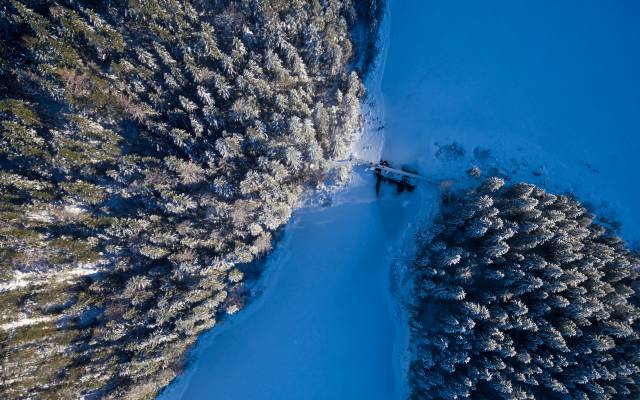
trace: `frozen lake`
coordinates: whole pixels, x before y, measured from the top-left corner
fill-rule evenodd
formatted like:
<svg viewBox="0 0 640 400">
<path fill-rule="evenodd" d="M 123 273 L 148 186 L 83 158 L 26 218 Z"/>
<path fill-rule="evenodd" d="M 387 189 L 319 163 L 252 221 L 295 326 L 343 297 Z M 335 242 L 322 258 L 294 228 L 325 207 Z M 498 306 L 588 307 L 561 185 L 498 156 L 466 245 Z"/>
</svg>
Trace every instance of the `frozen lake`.
<svg viewBox="0 0 640 400">
<path fill-rule="evenodd" d="M 601 211 L 623 223 L 623 238 L 634 241 L 640 238 L 639 178 L 640 130 L 640 42 L 640 3 L 632 1 L 611 2 L 603 0 L 573 1 L 434 1 L 405 0 L 392 2 L 389 47 L 383 82 L 388 157 L 393 160 L 420 161 L 430 172 L 452 177 L 459 176 L 470 163 L 482 164 L 483 160 L 474 159 L 473 151 L 476 146 L 489 150 L 490 154 L 479 152 L 485 163 L 495 166 L 513 179 L 538 183 L 555 192 L 572 191 L 582 200 L 591 202 Z M 441 146 L 453 142 L 461 144 L 466 155 L 454 163 Z M 402 142 L 393 141 L 395 134 L 403 135 Z"/>
<path fill-rule="evenodd" d="M 369 91 L 386 105 L 380 112 L 385 128 L 384 159 L 412 164 L 428 175 L 459 180 L 473 163 L 520 180 L 541 184 L 556 192 L 570 191 L 623 223 L 623 237 L 632 241 L 640 237 L 640 209 L 635 206 L 640 196 L 637 174 L 640 149 L 640 67 L 639 2 L 580 1 L 478 2 L 405 0 L 392 2 L 389 22 L 388 52 L 379 91 L 373 78 Z M 372 177 L 358 170 L 351 185 L 328 207 L 297 210 L 274 254 L 269 259 L 264 293 L 246 309 L 204 336 L 195 351 L 196 362 L 160 397 L 170 399 L 391 399 L 403 397 L 402 357 L 406 330 L 390 289 L 390 267 L 416 213 L 434 203 L 435 188 L 425 188 L 410 196 L 374 195 Z"/>
</svg>

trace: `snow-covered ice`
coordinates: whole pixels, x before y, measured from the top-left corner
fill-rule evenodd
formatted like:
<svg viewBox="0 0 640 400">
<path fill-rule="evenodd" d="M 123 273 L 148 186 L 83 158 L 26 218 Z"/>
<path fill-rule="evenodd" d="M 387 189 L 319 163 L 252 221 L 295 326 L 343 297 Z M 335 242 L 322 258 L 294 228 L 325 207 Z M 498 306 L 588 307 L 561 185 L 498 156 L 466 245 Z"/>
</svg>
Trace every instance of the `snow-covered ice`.
<svg viewBox="0 0 640 400">
<path fill-rule="evenodd" d="M 432 176 L 460 178 L 472 163 L 492 165 L 513 180 L 537 183 L 556 193 L 572 192 L 581 200 L 589 202 L 600 212 L 622 223 L 622 236 L 632 243 L 640 239 L 640 181 L 639 177 L 640 131 L 640 27 L 637 23 L 640 12 L 640 2 L 574 1 L 497 1 L 493 2 L 445 1 L 393 1 L 391 9 L 390 40 L 382 88 L 385 102 L 385 158 L 419 164 L 423 172 Z M 464 156 L 456 160 L 462 148 Z M 404 139 L 395 142 L 396 134 Z"/>
<path fill-rule="evenodd" d="M 373 104 L 363 107 L 372 122 L 353 151 L 361 158 L 372 159 L 380 153 L 394 164 L 408 163 L 429 177 L 467 182 L 464 171 L 475 164 L 486 173 L 500 173 L 515 181 L 539 183 L 554 192 L 570 192 L 623 224 L 622 237 L 633 243 L 640 238 L 638 159 L 640 147 L 640 62 L 637 18 L 640 14 L 640 2 L 573 1 L 499 2 L 394 0 L 383 32 L 390 32 L 381 59 L 386 61 L 367 84 Z M 167 399 L 401 399 L 406 393 L 402 374 L 406 365 L 406 320 L 392 291 L 391 267 L 399 256 L 417 215 L 433 216 L 438 188 L 426 185 L 410 196 L 386 193 L 376 200 L 372 176 L 356 168 L 352 184 L 338 195 L 328 208 L 309 207 L 296 211 L 280 243 L 268 260 L 263 293 L 247 308 L 203 336 L 194 352 L 195 362 L 160 397 Z"/>
</svg>

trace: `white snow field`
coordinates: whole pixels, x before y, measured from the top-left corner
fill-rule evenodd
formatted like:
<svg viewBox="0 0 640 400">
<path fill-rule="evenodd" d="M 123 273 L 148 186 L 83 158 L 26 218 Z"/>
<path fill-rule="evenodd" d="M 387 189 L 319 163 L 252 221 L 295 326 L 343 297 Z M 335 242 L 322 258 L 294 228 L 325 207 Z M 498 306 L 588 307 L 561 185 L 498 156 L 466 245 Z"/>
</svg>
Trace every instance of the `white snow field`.
<svg viewBox="0 0 640 400">
<path fill-rule="evenodd" d="M 640 2 L 595 0 L 579 1 L 509 1 L 437 1 L 404 0 L 392 1 L 389 46 L 382 87 L 385 104 L 385 155 L 389 160 L 416 163 L 426 175 L 459 178 L 471 163 L 493 166 L 513 180 L 537 183 L 556 193 L 572 192 L 582 201 L 590 202 L 601 213 L 622 223 L 622 237 L 636 245 L 640 235 L 640 87 Z"/>
<path fill-rule="evenodd" d="M 480 165 L 484 175 L 500 173 L 515 181 L 535 182 L 556 193 L 573 192 L 580 200 L 591 202 L 598 211 L 623 223 L 622 237 L 633 243 L 640 238 L 640 183 L 637 177 L 640 151 L 640 40 L 639 29 L 640 3 L 599 1 L 495 1 L 491 2 L 402 0 L 392 1 L 383 32 L 388 32 L 377 68 L 367 84 L 371 97 L 363 109 L 370 123 L 353 152 L 360 158 L 375 158 L 378 153 L 398 167 L 404 162 L 430 177 L 469 182 L 464 172 L 472 165 Z M 439 188 L 423 185 L 414 194 L 397 196 L 388 189 L 376 199 L 373 176 L 356 167 L 351 185 L 338 194 L 329 207 L 309 207 L 296 211 L 274 253 L 268 258 L 262 294 L 240 313 L 225 320 L 200 339 L 193 353 L 194 362 L 160 397 L 164 399 L 283 399 L 403 399 L 405 395 L 407 319 L 393 290 L 392 266 L 398 268 L 397 258 L 411 257 L 406 247 L 418 214 L 422 219 L 434 214 Z"/>
</svg>

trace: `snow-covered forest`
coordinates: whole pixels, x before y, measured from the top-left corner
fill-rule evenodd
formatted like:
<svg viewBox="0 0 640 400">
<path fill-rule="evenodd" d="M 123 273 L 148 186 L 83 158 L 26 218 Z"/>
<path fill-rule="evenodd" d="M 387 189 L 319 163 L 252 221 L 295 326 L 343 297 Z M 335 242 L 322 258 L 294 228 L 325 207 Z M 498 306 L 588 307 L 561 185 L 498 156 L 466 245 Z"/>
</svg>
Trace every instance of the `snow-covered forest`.
<svg viewBox="0 0 640 400">
<path fill-rule="evenodd" d="M 490 178 L 473 191 L 448 193 L 443 200 L 441 215 L 422 234 L 413 268 L 415 287 L 411 326 L 411 337 L 414 356 L 410 371 L 413 399 L 489 398 L 494 399 L 634 399 L 640 394 L 640 256 L 629 251 L 621 239 L 595 221 L 595 216 L 570 197 L 551 194 L 531 184 L 507 185 L 501 178 Z"/>
<path fill-rule="evenodd" d="M 0 398 L 150 398 L 184 368 L 185 353 L 200 333 L 214 326 L 217 320 L 240 309 L 244 305 L 243 267 L 267 253 L 272 245 L 272 233 L 288 220 L 304 189 L 323 185 L 329 159 L 345 156 L 360 121 L 361 72 L 370 56 L 379 10 L 376 1 L 121 1 L 9 0 L 0 5 L 0 239 Z M 350 34 L 357 25 L 360 37 L 356 48 Z"/>
</svg>

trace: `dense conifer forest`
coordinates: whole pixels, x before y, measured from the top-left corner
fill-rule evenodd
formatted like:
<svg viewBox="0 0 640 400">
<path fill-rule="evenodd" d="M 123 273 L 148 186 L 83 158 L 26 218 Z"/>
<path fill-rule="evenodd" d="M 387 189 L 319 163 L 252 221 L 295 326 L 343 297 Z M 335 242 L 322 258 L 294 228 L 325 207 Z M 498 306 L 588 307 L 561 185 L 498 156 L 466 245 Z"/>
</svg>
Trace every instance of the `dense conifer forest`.
<svg viewBox="0 0 640 400">
<path fill-rule="evenodd" d="M 235 313 L 244 303 L 243 266 L 265 254 L 272 246 L 272 232 L 288 220 L 303 191 L 323 183 L 330 159 L 344 156 L 360 121 L 359 100 L 363 93 L 361 76 L 373 56 L 377 23 L 382 10 L 378 0 L 245 0 L 241 1 L 113 0 L 109 1 L 9 0 L 0 4 L 0 319 L 0 396 L 4 399 L 31 398 L 152 398 L 184 368 L 186 352 L 201 332 L 214 326 L 223 315 Z"/>
<path fill-rule="evenodd" d="M 443 209 L 433 229 L 418 235 L 418 254 L 413 266 L 415 301 L 412 312 L 411 339 L 415 356 L 410 367 L 412 399 L 637 399 L 640 395 L 640 258 L 577 201 L 564 195 L 555 195 L 529 184 L 504 185 L 503 179 L 490 178 L 472 192 L 448 194 L 443 200 Z"/>
</svg>

